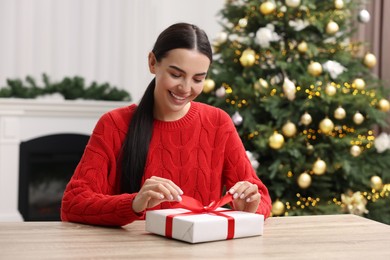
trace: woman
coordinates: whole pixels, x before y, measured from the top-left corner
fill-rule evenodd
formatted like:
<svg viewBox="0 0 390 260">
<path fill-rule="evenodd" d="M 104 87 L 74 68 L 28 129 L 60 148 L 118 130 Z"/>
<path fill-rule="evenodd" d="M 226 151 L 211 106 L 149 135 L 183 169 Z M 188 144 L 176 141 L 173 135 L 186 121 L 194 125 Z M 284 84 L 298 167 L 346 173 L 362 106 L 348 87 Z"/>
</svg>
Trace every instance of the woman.
<svg viewBox="0 0 390 260">
<path fill-rule="evenodd" d="M 242 143 L 228 114 L 217 108 L 193 101 L 202 91 L 207 72 L 212 61 L 212 51 L 206 33 L 194 25 L 179 23 L 169 27 L 161 33 L 148 57 L 149 71 L 156 76 L 149 85 L 138 106 L 134 104 L 108 112 L 99 119 L 79 164 L 64 193 L 61 212 L 62 220 L 89 224 L 122 226 L 143 218 L 145 210 L 171 207 L 172 202 L 181 201 L 181 195 L 191 196 L 206 205 L 220 198 L 224 189 L 231 193 L 234 199 L 232 205 L 235 210 L 259 213 L 269 217 L 271 202 L 267 189 L 258 178 L 247 157 Z"/>
</svg>

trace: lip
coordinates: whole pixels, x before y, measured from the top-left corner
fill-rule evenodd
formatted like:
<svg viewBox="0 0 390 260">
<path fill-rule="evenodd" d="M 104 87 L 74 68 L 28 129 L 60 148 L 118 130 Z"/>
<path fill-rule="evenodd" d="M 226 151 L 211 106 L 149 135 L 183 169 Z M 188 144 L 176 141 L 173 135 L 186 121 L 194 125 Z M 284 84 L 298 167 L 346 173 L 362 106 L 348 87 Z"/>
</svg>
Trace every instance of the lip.
<svg viewBox="0 0 390 260">
<path fill-rule="evenodd" d="M 169 94 L 173 101 L 178 104 L 182 104 L 185 103 L 188 97 L 189 96 L 180 96 L 176 94 L 171 91 L 169 91 Z"/>
</svg>

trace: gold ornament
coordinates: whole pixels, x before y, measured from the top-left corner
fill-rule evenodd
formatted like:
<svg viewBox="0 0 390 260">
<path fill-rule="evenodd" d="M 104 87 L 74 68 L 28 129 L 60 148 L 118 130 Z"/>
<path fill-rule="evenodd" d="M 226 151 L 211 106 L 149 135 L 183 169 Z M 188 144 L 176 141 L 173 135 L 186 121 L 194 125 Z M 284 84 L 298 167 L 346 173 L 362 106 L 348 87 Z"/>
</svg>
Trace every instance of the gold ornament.
<svg viewBox="0 0 390 260">
<path fill-rule="evenodd" d="M 297 47 L 299 52 L 301 53 L 305 53 L 308 49 L 308 46 L 306 42 L 305 41 L 301 41 L 303 42 L 299 43 Z"/>
<path fill-rule="evenodd" d="M 318 160 L 313 164 L 313 169 L 312 169 L 314 173 L 314 174 L 319 175 L 321 175 L 325 173 L 326 171 L 327 166 L 325 162 L 326 161 L 324 161 L 320 159 L 316 159 Z"/>
<path fill-rule="evenodd" d="M 295 8 L 299 6 L 301 1 L 302 0 L 286 0 L 286 2 L 285 2 L 288 7 Z"/>
<path fill-rule="evenodd" d="M 270 147 L 276 150 L 281 148 L 282 147 L 284 143 L 284 139 L 283 135 L 279 134 L 278 132 L 274 132 L 269 138 L 269 143 Z"/>
<path fill-rule="evenodd" d="M 208 93 L 212 91 L 215 87 L 215 83 L 214 80 L 210 79 L 205 79 L 203 86 L 203 91 L 204 93 Z"/>
<path fill-rule="evenodd" d="M 273 13 L 275 11 L 276 7 L 274 3 L 269 1 L 268 1 L 266 2 L 265 2 L 261 4 L 259 10 L 260 8 L 260 12 L 264 15 L 267 15 Z"/>
<path fill-rule="evenodd" d="M 390 104 L 388 100 L 386 99 L 381 99 L 378 104 L 379 109 L 384 112 L 388 112 L 390 109 Z"/>
<path fill-rule="evenodd" d="M 360 78 L 357 78 L 353 81 L 352 86 L 359 90 L 363 90 L 365 88 L 365 84 L 366 85 L 364 80 Z"/>
<path fill-rule="evenodd" d="M 334 111 L 334 117 L 339 120 L 341 120 L 345 118 L 346 117 L 346 113 L 345 109 L 340 106 Z"/>
<path fill-rule="evenodd" d="M 322 65 L 318 62 L 311 62 L 308 66 L 308 70 L 309 74 L 311 74 L 313 76 L 319 76 L 322 72 Z"/>
<path fill-rule="evenodd" d="M 332 35 L 338 32 L 339 30 L 339 25 L 335 22 L 331 20 L 331 22 L 330 20 L 326 27 L 326 33 Z"/>
<path fill-rule="evenodd" d="M 373 68 L 376 64 L 377 60 L 374 54 L 370 53 L 367 53 L 364 57 L 364 58 L 363 62 L 365 66 L 369 68 Z"/>
<path fill-rule="evenodd" d="M 319 127 L 324 134 L 327 134 L 334 130 L 334 123 L 328 118 L 323 119 L 320 123 L 319 126 Z"/>
<path fill-rule="evenodd" d="M 308 126 L 312 121 L 312 118 L 310 114 L 306 112 L 301 116 L 300 122 L 304 125 Z"/>
<path fill-rule="evenodd" d="M 248 22 L 247 18 L 241 18 L 238 23 L 241 28 L 245 28 L 247 26 Z"/>
<path fill-rule="evenodd" d="M 297 131 L 297 129 L 294 123 L 293 123 L 289 121 L 282 127 L 282 129 L 283 135 L 287 137 L 291 137 L 295 135 Z"/>
<path fill-rule="evenodd" d="M 273 216 L 279 216 L 283 214 L 285 210 L 285 208 L 284 203 L 278 200 L 276 200 L 272 205 L 272 212 Z"/>
<path fill-rule="evenodd" d="M 381 177 L 377 176 L 372 176 L 370 180 L 371 181 L 371 185 L 372 189 L 379 190 L 382 188 L 383 184 Z"/>
<path fill-rule="evenodd" d="M 245 50 L 244 50 L 239 60 L 240 60 L 241 65 L 245 67 L 249 67 L 253 65 L 254 65 L 255 61 L 255 51 L 249 48 Z"/>
<path fill-rule="evenodd" d="M 355 124 L 359 125 L 363 123 L 364 121 L 364 117 L 360 112 L 356 112 L 354 116 L 353 115 L 353 120 Z"/>
<path fill-rule="evenodd" d="M 310 175 L 308 173 L 304 172 L 305 173 L 300 174 L 297 180 L 298 186 L 303 189 L 305 189 L 309 187 L 311 185 L 312 179 Z"/>
<path fill-rule="evenodd" d="M 352 191 L 349 191 L 345 194 L 341 194 L 341 200 L 343 204 L 342 207 L 343 207 L 345 212 L 347 212 L 351 214 L 360 215 L 360 216 L 364 214 L 364 213 L 368 213 L 368 210 L 366 208 L 367 201 L 363 195 L 362 196 L 361 192 L 357 192 L 353 193 Z"/>
<path fill-rule="evenodd" d="M 344 7 L 344 3 L 343 0 L 335 0 L 334 3 L 336 9 L 342 9 Z"/>
<path fill-rule="evenodd" d="M 325 89 L 325 93 L 330 96 L 334 96 L 335 95 L 337 91 L 336 87 L 330 84 L 327 84 L 326 88 Z"/>
<path fill-rule="evenodd" d="M 356 145 L 353 145 L 350 150 L 350 154 L 354 157 L 358 157 L 360 155 L 362 151 L 360 147 Z"/>
</svg>

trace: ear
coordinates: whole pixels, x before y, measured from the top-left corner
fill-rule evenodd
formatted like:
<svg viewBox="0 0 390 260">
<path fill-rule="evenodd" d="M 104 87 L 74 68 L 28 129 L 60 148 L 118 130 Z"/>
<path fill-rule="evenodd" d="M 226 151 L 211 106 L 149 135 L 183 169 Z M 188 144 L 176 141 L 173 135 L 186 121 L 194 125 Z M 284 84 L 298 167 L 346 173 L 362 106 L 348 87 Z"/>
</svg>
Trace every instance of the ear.
<svg viewBox="0 0 390 260">
<path fill-rule="evenodd" d="M 155 56 L 153 52 L 150 52 L 148 56 L 148 61 L 149 69 L 152 74 L 155 74 L 155 67 L 157 63 L 156 57 Z"/>
</svg>

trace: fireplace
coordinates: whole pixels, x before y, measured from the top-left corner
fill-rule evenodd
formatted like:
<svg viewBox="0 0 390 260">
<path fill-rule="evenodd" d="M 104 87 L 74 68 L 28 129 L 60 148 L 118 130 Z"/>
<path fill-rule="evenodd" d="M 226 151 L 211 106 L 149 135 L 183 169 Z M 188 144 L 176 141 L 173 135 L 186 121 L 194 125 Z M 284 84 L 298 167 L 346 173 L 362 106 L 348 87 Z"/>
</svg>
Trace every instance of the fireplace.
<svg viewBox="0 0 390 260">
<path fill-rule="evenodd" d="M 0 98 L 0 221 L 55 220 L 59 218 L 59 203 L 64 187 L 72 174 L 83 152 L 87 141 L 97 121 L 103 113 L 118 107 L 130 105 L 126 102 L 94 101 L 77 100 L 73 101 L 28 100 Z"/>
<path fill-rule="evenodd" d="M 38 221 L 42 220 L 49 221 L 60 220 L 60 213 L 61 199 L 66 186 L 76 167 L 81 157 L 89 138 L 89 135 L 71 134 L 57 134 L 37 138 L 24 142 L 20 143 L 19 178 L 19 201 L 18 205 L 19 211 L 25 221 Z"/>
</svg>

